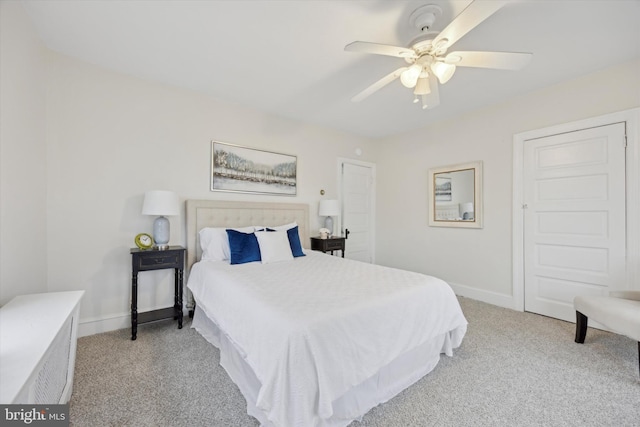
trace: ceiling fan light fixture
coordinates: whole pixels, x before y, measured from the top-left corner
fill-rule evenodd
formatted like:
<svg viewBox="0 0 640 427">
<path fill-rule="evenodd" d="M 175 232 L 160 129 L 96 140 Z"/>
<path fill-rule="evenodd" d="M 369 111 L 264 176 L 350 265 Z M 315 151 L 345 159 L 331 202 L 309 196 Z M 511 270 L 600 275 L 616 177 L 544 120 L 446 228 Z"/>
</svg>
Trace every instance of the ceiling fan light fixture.
<svg viewBox="0 0 640 427">
<path fill-rule="evenodd" d="M 414 92 L 415 95 L 426 95 L 430 93 L 431 93 L 431 91 L 429 83 L 428 75 L 425 77 L 420 77 L 417 81 Z"/>
<path fill-rule="evenodd" d="M 440 84 L 444 84 L 450 80 L 456 70 L 456 66 L 453 64 L 447 64 L 443 62 L 438 61 L 431 64 L 431 69 L 438 79 Z"/>
<path fill-rule="evenodd" d="M 414 64 L 401 73 L 400 78 L 401 82 L 405 87 L 410 88 L 415 87 L 422 71 L 422 67 L 418 64 Z"/>
</svg>

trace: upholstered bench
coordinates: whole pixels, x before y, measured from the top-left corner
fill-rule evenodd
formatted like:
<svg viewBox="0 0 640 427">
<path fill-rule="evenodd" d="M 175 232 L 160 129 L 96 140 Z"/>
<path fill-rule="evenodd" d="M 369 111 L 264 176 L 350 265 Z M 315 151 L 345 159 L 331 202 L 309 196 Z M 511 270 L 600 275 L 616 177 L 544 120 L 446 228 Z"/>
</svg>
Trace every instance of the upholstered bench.
<svg viewBox="0 0 640 427">
<path fill-rule="evenodd" d="M 639 367 L 640 372 L 640 291 L 619 291 L 615 292 L 611 292 L 609 296 L 577 296 L 574 300 L 574 307 L 576 311 L 576 330 L 575 343 L 584 343 L 587 329 L 588 318 L 598 322 L 615 332 L 626 336 L 638 341 Z"/>
</svg>

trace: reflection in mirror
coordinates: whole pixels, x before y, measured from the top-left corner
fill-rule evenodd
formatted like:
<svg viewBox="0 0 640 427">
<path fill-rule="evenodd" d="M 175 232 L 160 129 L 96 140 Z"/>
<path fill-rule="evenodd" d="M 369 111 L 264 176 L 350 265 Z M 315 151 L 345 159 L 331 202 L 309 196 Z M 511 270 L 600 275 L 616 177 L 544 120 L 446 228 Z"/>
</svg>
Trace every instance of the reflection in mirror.
<svg viewBox="0 0 640 427">
<path fill-rule="evenodd" d="M 481 161 L 464 164 L 437 168 L 431 170 L 429 175 L 431 192 L 430 197 L 430 210 L 429 223 L 433 226 L 481 228 L 481 166 Z"/>
</svg>

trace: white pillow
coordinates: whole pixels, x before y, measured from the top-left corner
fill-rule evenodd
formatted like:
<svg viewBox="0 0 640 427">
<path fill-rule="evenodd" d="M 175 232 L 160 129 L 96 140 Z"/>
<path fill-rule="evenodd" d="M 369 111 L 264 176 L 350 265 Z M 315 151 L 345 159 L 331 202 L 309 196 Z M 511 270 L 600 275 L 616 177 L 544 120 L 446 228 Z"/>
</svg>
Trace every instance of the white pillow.
<svg viewBox="0 0 640 427">
<path fill-rule="evenodd" d="M 227 228 L 204 228 L 199 231 L 200 244 L 202 251 L 201 260 L 221 261 L 230 259 L 230 250 L 228 236 L 226 232 Z M 251 233 L 254 231 L 254 227 L 243 227 L 241 228 L 232 228 L 234 230 L 245 233 Z"/>
<path fill-rule="evenodd" d="M 254 231 L 258 232 L 259 231 L 265 231 L 267 228 L 272 230 L 281 231 L 285 231 L 297 226 L 297 222 L 287 224 L 278 226 L 254 226 Z"/>
<path fill-rule="evenodd" d="M 278 231 L 272 232 L 262 231 L 255 233 L 260 248 L 261 262 L 264 264 L 292 260 L 294 259 L 286 231 Z"/>
<path fill-rule="evenodd" d="M 270 227 L 273 229 L 277 231 L 286 231 L 298 225 L 297 222 L 293 222 L 291 223 L 275 227 Z"/>
</svg>

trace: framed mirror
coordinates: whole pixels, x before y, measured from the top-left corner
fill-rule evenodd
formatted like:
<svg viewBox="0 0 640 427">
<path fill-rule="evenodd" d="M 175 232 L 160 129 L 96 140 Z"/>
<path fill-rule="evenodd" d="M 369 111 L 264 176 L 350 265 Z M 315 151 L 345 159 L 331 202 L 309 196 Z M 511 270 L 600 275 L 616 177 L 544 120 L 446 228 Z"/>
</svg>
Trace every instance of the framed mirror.
<svg viewBox="0 0 640 427">
<path fill-rule="evenodd" d="M 429 213 L 429 225 L 443 227 L 478 228 L 482 228 L 483 215 L 482 208 L 482 161 L 465 163 L 429 169 Z"/>
</svg>

